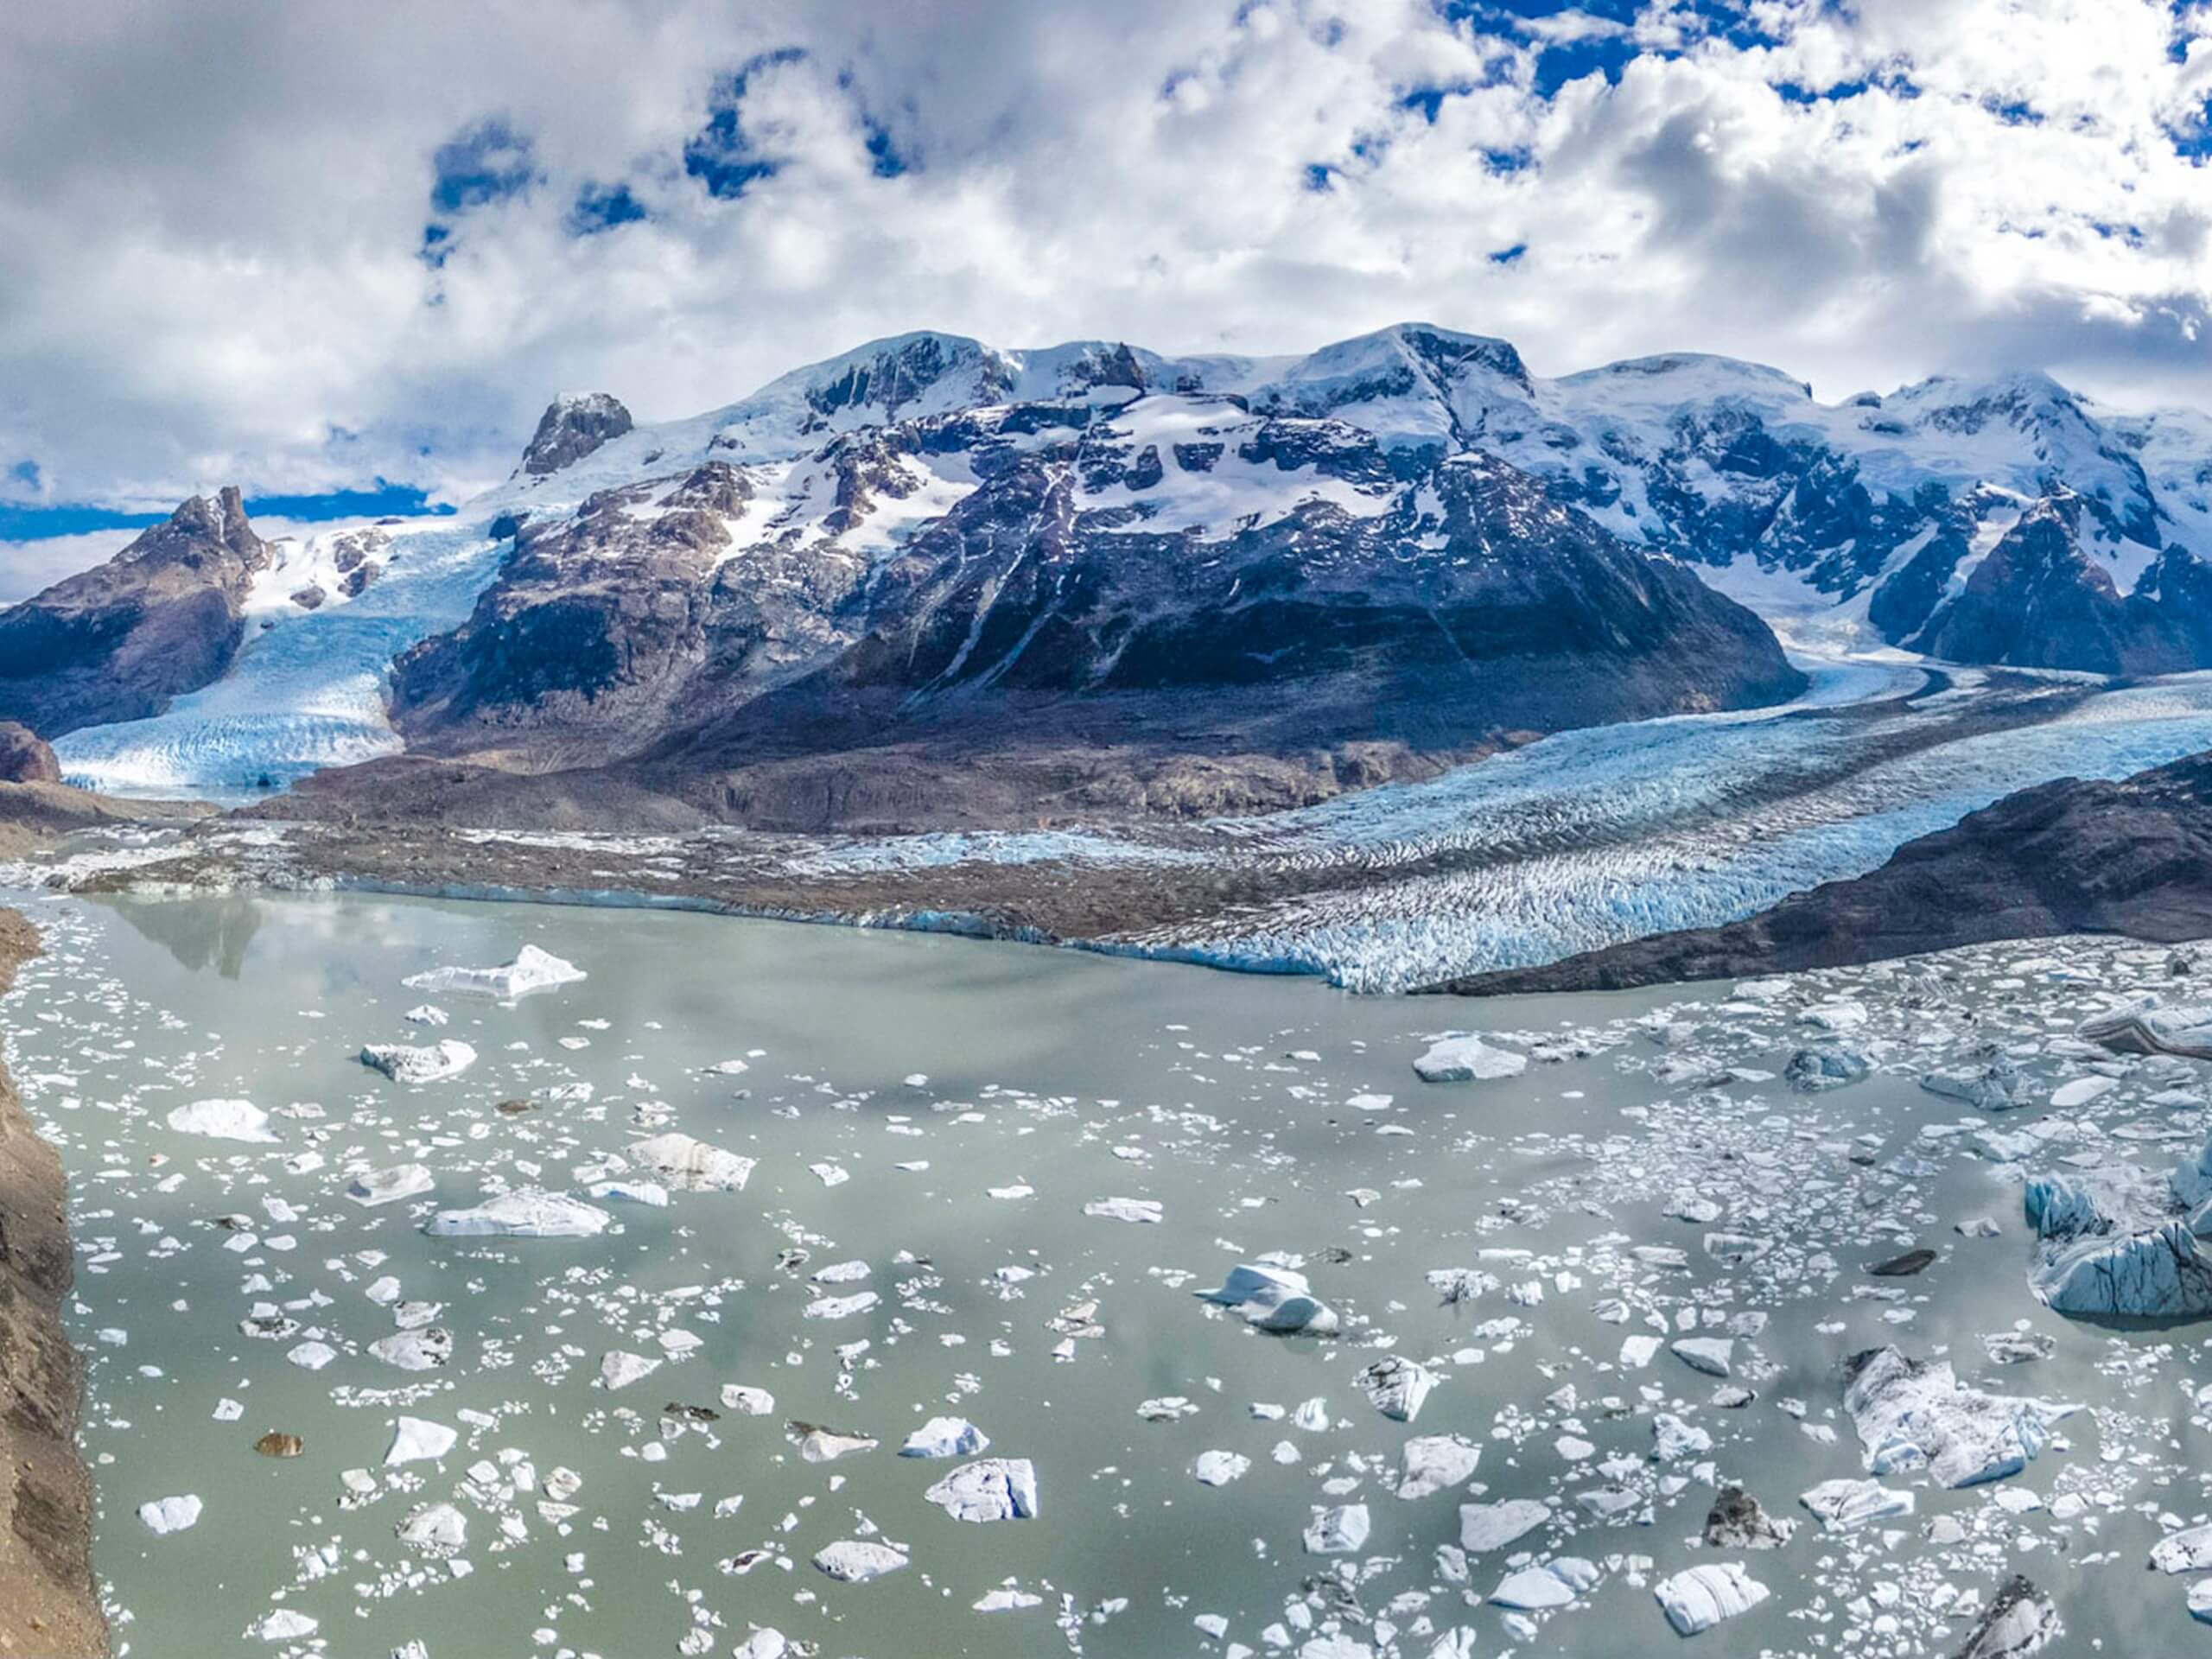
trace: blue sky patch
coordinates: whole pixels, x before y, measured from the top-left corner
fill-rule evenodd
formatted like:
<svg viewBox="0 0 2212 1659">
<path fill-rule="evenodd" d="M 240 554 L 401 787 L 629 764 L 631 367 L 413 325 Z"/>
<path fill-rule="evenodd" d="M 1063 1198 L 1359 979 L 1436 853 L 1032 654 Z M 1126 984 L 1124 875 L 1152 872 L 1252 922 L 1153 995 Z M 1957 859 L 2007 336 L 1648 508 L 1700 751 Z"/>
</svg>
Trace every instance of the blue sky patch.
<svg viewBox="0 0 2212 1659">
<path fill-rule="evenodd" d="M 569 215 L 569 226 L 573 235 L 586 236 L 613 229 L 620 225 L 642 220 L 649 217 L 645 209 L 635 198 L 626 183 L 607 186 L 589 182 L 582 188 Z"/>
<path fill-rule="evenodd" d="M 528 188 L 536 176 L 530 139 L 515 132 L 504 119 L 492 117 L 462 131 L 435 151 L 431 206 L 440 214 L 451 215 L 509 197 Z"/>
<path fill-rule="evenodd" d="M 430 505 L 425 492 L 415 486 L 391 484 L 380 479 L 370 488 L 307 494 L 283 494 L 249 497 L 245 503 L 249 514 L 314 523 L 361 517 L 443 515 L 454 512 L 451 505 Z M 169 512 L 131 512 L 82 503 L 32 506 L 0 502 L 0 541 L 25 541 L 105 531 L 143 529 L 168 519 Z"/>
<path fill-rule="evenodd" d="M 701 180 L 711 196 L 730 200 L 742 195 L 749 185 L 776 174 L 779 162 L 758 151 L 741 123 L 740 108 L 752 76 L 763 69 L 802 61 L 806 54 L 798 48 L 786 48 L 754 57 L 731 75 L 714 96 L 708 124 L 685 144 L 683 159 L 686 175 Z"/>
</svg>

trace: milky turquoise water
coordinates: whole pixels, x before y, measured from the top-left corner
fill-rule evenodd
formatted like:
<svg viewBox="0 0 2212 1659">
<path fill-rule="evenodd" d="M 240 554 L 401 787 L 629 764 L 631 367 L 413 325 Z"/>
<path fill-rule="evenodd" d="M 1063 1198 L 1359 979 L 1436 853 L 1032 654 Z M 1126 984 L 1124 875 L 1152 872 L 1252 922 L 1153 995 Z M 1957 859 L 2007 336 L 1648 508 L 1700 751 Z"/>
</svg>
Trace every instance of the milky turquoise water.
<svg viewBox="0 0 2212 1659">
<path fill-rule="evenodd" d="M 1422 1655 L 1461 1627 L 1475 1649 L 1627 1656 L 1673 1649 L 1650 1582 L 1700 1560 L 1742 1560 L 1773 1598 L 1698 1643 L 1726 1653 L 1947 1651 L 1967 1622 L 1938 1616 L 2023 1566 L 2058 1595 L 2084 1651 L 2178 1651 L 2195 1640 L 2177 1583 L 2143 1574 L 2158 1516 L 2206 1510 L 2194 1332 L 2106 1333 L 2050 1316 L 2027 1295 L 2016 1171 L 1918 1135 L 1962 1110 L 1913 1086 L 1917 1065 L 1990 1024 L 2038 1045 L 2126 973 L 2096 944 L 2097 979 L 2009 967 L 2041 946 L 1977 957 L 1948 1006 L 1907 1009 L 1894 982 L 1870 980 L 1868 1044 L 1889 1071 L 1834 1096 L 1791 1096 L 1772 1075 L 1803 1033 L 1791 1011 L 1700 999 L 1667 1046 L 1629 1022 L 1685 1001 L 1675 991 L 1486 1004 L 1351 997 L 1318 984 L 957 940 L 657 913 L 328 898 L 27 902 L 50 945 L 0 1011 L 14 1071 L 75 1179 L 80 1274 L 72 1325 L 93 1362 L 86 1439 L 102 1498 L 97 1553 L 130 1654 L 386 1653 L 417 1640 L 434 1656 L 731 1652 L 766 1627 L 829 1656 L 1273 1653 Z M 1991 1389 L 2093 1403 L 2014 1486 L 2068 1514 L 1926 1489 L 1895 1537 L 1823 1538 L 1808 1523 L 1786 1550 L 1719 1556 L 1694 1541 L 1716 1480 L 1741 1479 L 1778 1516 L 1815 1481 L 1863 1472 L 1836 1366 L 1846 1353 L 1893 1339 Z M 573 1188 L 642 1127 L 680 1129 L 760 1161 L 742 1193 L 677 1192 L 664 1210 L 608 1200 L 620 1230 L 590 1240 L 433 1239 L 418 1223 L 506 1183 Z M 1486 1600 L 1517 1554 L 1453 1561 L 1459 1503 L 1521 1495 L 1558 1506 L 1517 1550 L 1591 1559 L 1602 1581 L 1525 1638 Z M 953 1465 L 893 1456 L 906 1433 L 936 1414 L 964 1416 L 1039 1475 L 1034 1520 L 963 1524 L 923 1496 Z M 1268 1250 L 1293 1255 L 1348 1327 L 1332 1340 L 1263 1337 L 1192 1296 Z M 2170 1161 L 2202 1114 L 2145 1103 L 2171 1080 L 2126 1068 L 2094 1122 L 2063 1119 L 2052 1150 Z M 1429 1033 L 1475 1022 L 1516 1047 L 1577 1033 L 1586 1052 L 1491 1085 L 1422 1086 L 1408 1068 Z M 428 967 L 505 962 L 528 942 L 575 962 L 588 980 L 505 1006 L 403 988 Z M 1670 1355 L 1625 1368 L 1624 1335 L 1724 1332 L 1756 1313 L 1769 1323 L 1737 1344 L 1755 1402 L 1734 1410 Z M 454 1337 L 449 1365 L 410 1374 L 366 1351 L 395 1325 L 365 1289 L 388 1274 Z M 466 1040 L 480 1056 L 460 1077 L 409 1090 L 358 1064 L 363 1042 Z M 1406 1440 L 1450 1433 L 1482 1448 L 1470 1491 L 1395 1497 Z M 1386 1352 L 1424 1360 L 1439 1382 L 1411 1427 L 1379 1416 L 1354 1377 Z M 245 1097 L 270 1114 L 273 1144 L 221 1142 L 170 1130 L 171 1109 L 201 1097 Z M 1700 1228 L 1663 1213 L 1687 1184 L 1773 1248 L 1747 1268 L 1707 1256 Z M 825 1544 L 874 1536 L 904 1547 L 911 1566 L 869 1584 L 836 1584 L 810 1563 Z M 430 1198 L 367 1211 L 342 1196 L 352 1170 L 406 1161 L 435 1173 Z M 1373 1530 L 1353 1555 L 1304 1553 L 1313 1506 L 1364 1502 Z M 454 1560 L 418 1557 L 393 1529 L 435 1502 L 466 1516 L 467 1544 Z M 401 1412 L 461 1429 L 442 1463 L 380 1464 Z M 1652 1416 L 1667 1409 L 1714 1436 L 1697 1466 L 1654 1464 Z M 1916 1241 L 1942 1250 L 1940 1265 L 1876 1300 L 1860 1269 Z M 678 1427 L 664 1405 L 719 1406 L 730 1382 L 772 1390 L 774 1413 Z M 786 1433 L 791 1419 L 880 1439 L 874 1451 L 807 1464 Z M 2056 1344 L 2048 1361 L 1991 1366 L 1979 1338 L 2024 1319 Z M 602 1354 L 696 1344 L 620 1391 L 596 1385 Z M 155 1537 L 137 1505 L 189 1492 L 205 1505 L 193 1529 Z M 1681 1058 L 1722 1059 L 1745 1077 L 1700 1092 L 1662 1073 Z M 1242 1479 L 1211 1489 L 1189 1473 L 1209 1449 L 1250 1459 Z M 1447 1306 L 1426 1275 L 1455 1267 L 1488 1276 L 1471 1300 Z M 1156 1226 L 1087 1217 L 1107 1197 L 1157 1201 Z M 248 1639 L 279 1608 L 318 1621 L 304 1642 Z M 865 1287 L 880 1303 L 842 1319 L 808 1318 L 809 1304 Z M 556 1467 L 582 1476 L 568 1516 L 540 1509 Z M 304 1456 L 270 1461 L 251 1448 L 271 1428 L 303 1436 Z M 239 1331 L 258 1303 L 300 1327 L 273 1341 Z M 1039 1605 L 987 1614 L 973 1604 L 1008 1583 Z M 1634 1496 L 1610 1524 L 1580 1500 L 1609 1487 Z M 1325 1427 L 1254 1415 L 1316 1399 Z M 337 1351 L 320 1371 L 286 1360 L 306 1339 Z M 1994 1215 L 2005 1236 L 1964 1240 L 1955 1221 Z M 1154 1423 L 1139 1406 L 1173 1396 L 1196 1412 Z M 1681 1269 L 1636 1259 L 1649 1243 L 1686 1250 Z M 812 1274 L 854 1261 L 866 1277 L 823 1286 Z M 435 1031 L 403 1017 L 428 1001 L 450 1015 Z M 345 1471 L 359 1470 L 374 1496 L 348 1507 Z"/>
</svg>

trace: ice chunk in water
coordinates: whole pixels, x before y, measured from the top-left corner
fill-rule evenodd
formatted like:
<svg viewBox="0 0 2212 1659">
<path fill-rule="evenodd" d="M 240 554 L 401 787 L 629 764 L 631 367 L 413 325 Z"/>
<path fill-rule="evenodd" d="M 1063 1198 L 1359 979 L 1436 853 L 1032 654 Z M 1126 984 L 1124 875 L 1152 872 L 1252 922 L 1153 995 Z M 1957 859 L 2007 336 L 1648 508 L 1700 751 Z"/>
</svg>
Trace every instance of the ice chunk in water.
<svg viewBox="0 0 2212 1659">
<path fill-rule="evenodd" d="M 409 988 L 434 993 L 472 994 L 505 1000 L 584 979 L 588 976 L 570 963 L 526 943 L 511 963 L 494 968 L 445 967 L 409 976 L 402 982 Z"/>
</svg>

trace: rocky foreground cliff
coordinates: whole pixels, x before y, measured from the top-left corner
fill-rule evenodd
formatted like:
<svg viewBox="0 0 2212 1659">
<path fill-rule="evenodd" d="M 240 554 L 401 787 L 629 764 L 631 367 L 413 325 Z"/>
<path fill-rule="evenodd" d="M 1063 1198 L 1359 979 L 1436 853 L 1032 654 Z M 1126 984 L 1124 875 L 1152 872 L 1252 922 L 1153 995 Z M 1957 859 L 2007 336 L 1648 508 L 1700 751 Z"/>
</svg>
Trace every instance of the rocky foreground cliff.
<svg viewBox="0 0 2212 1659">
<path fill-rule="evenodd" d="M 106 1653 L 106 1630 L 97 1603 L 90 1561 L 92 1491 L 74 1441 L 81 1397 L 82 1364 L 61 1328 L 61 1306 L 71 1284 L 73 1262 L 63 1169 L 55 1151 L 37 1135 L 4 1069 L 0 1067 L 0 1655 L 75 1656 Z M 17 964 L 39 950 L 37 933 L 18 912 L 0 910 L 0 994 L 10 988 Z"/>
<path fill-rule="evenodd" d="M 1766 912 L 1735 924 L 1641 938 L 1535 968 L 1471 976 L 1433 988 L 1474 995 L 1611 989 L 1847 965 L 1999 940 L 2101 931 L 2167 944 L 2212 936 L 2212 754 L 2200 754 L 2118 781 L 2063 779 L 2009 796 L 1950 828 L 1907 843 L 1875 872 L 1793 895 Z"/>
</svg>

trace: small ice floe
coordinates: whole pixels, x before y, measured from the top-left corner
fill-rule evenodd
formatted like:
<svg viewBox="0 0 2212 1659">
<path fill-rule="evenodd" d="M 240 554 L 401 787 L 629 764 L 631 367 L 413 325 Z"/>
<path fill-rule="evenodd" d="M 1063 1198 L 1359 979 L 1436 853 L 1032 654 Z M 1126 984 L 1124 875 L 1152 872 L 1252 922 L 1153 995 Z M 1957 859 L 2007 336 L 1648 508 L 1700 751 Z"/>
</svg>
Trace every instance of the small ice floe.
<svg viewBox="0 0 2212 1659">
<path fill-rule="evenodd" d="M 742 1191 L 757 1161 L 678 1133 L 671 1132 L 633 1142 L 628 1149 L 628 1157 L 661 1176 L 671 1188 L 681 1191 Z"/>
<path fill-rule="evenodd" d="M 1957 1659 L 2024 1659 L 2044 1649 L 2063 1631 L 2056 1605 L 2027 1578 L 2017 1573 L 1998 1590 L 1960 1651 Z"/>
<path fill-rule="evenodd" d="M 450 1362 L 454 1345 L 452 1333 L 441 1326 L 403 1330 L 372 1342 L 367 1348 L 372 1356 L 398 1369 L 416 1373 L 442 1368 Z"/>
<path fill-rule="evenodd" d="M 1732 1338 L 1697 1337 L 1679 1339 L 1669 1345 L 1672 1352 L 1692 1370 L 1710 1376 L 1725 1378 L 1732 1374 L 1734 1344 Z"/>
<path fill-rule="evenodd" d="M 1223 1450 L 1210 1450 L 1199 1454 L 1191 1465 L 1192 1477 L 1202 1484 L 1217 1487 L 1232 1483 L 1248 1471 L 1250 1466 L 1250 1459 L 1243 1455 Z"/>
<path fill-rule="evenodd" d="M 187 1494 L 164 1497 L 143 1503 L 137 1509 L 138 1518 L 155 1535 L 162 1535 L 187 1529 L 195 1525 L 202 1512 L 202 1500 L 196 1495 Z"/>
<path fill-rule="evenodd" d="M 1160 1202 L 1117 1197 L 1090 1201 L 1084 1207 L 1084 1213 L 1089 1217 L 1141 1224 L 1160 1224 L 1164 1218 L 1163 1206 Z"/>
<path fill-rule="evenodd" d="M 503 1001 L 584 979 L 588 976 L 573 964 L 532 944 L 524 944 L 512 962 L 493 968 L 442 967 L 407 976 L 401 982 L 406 988 L 434 994 L 461 994 L 480 995 Z"/>
<path fill-rule="evenodd" d="M 929 1419 L 923 1426 L 909 1433 L 898 1455 L 906 1458 L 942 1459 L 977 1454 L 987 1449 L 990 1441 L 974 1424 L 957 1417 L 940 1416 Z"/>
<path fill-rule="evenodd" d="M 1526 1055 L 1490 1045 L 1477 1036 L 1465 1035 L 1436 1040 L 1412 1065 L 1423 1081 L 1433 1084 L 1497 1080 L 1520 1076 L 1526 1071 L 1529 1062 Z"/>
<path fill-rule="evenodd" d="M 419 1085 L 454 1077 L 474 1063 L 478 1053 L 469 1044 L 449 1038 L 430 1046 L 372 1045 L 364 1046 L 359 1054 L 360 1063 L 402 1084 Z"/>
<path fill-rule="evenodd" d="M 309 1340 L 298 1344 L 287 1352 L 286 1358 L 296 1366 L 312 1371 L 322 1369 L 337 1357 L 336 1350 L 319 1340 Z"/>
<path fill-rule="evenodd" d="M 2118 1163 L 2073 1174 L 2031 1179 L 2024 1191 L 2024 1214 L 2038 1241 L 2028 1281 L 2037 1299 L 2057 1312 L 2071 1314 L 2201 1318 L 2212 1313 L 2212 1260 L 2200 1246 L 2199 1231 L 2212 1231 L 2212 1140 L 2164 1177 L 2152 1176 L 2132 1163 Z"/>
<path fill-rule="evenodd" d="M 787 1434 L 798 1446 L 803 1460 L 810 1464 L 835 1461 L 843 1457 L 874 1450 L 880 1442 L 866 1435 L 840 1433 L 823 1426 L 792 1421 L 787 1427 Z"/>
<path fill-rule="evenodd" d="M 356 1174 L 346 1189 L 346 1196 L 358 1205 L 370 1208 L 430 1192 L 435 1182 L 429 1167 L 415 1162 Z"/>
<path fill-rule="evenodd" d="M 1838 1478 L 1821 1482 L 1801 1495 L 1800 1503 L 1819 1520 L 1824 1529 L 1833 1532 L 1853 1531 L 1874 1522 L 1911 1515 L 1916 1506 L 1912 1491 L 1888 1488 L 1873 1480 Z"/>
<path fill-rule="evenodd" d="M 568 1195 L 534 1188 L 520 1188 L 471 1208 L 439 1211 L 422 1230 L 427 1234 L 438 1236 L 588 1237 L 603 1231 L 613 1220 L 609 1213 Z"/>
<path fill-rule="evenodd" d="M 773 1395 L 767 1390 L 741 1384 L 723 1384 L 720 1391 L 720 1401 L 725 1409 L 745 1415 L 766 1415 L 773 1412 L 775 1402 Z"/>
<path fill-rule="evenodd" d="M 253 1635 L 264 1643 L 295 1641 L 313 1635 L 318 1627 L 318 1620 L 295 1610 L 280 1608 L 265 1615 L 252 1626 Z"/>
<path fill-rule="evenodd" d="M 845 1583 L 864 1582 L 906 1567 L 911 1563 L 906 1553 L 887 1543 L 871 1540 L 841 1540 L 824 1547 L 812 1557 L 813 1565 L 830 1579 Z"/>
<path fill-rule="evenodd" d="M 803 1317 L 814 1319 L 832 1320 L 845 1319 L 868 1311 L 877 1306 L 880 1300 L 880 1294 L 872 1290 L 863 1290 L 849 1295 L 818 1297 L 806 1304 L 803 1310 Z"/>
<path fill-rule="evenodd" d="M 1524 1498 L 1460 1505 L 1460 1548 L 1470 1554 L 1483 1554 L 1503 1548 L 1552 1519 L 1551 1510 L 1542 1502 Z"/>
<path fill-rule="evenodd" d="M 451 1451 L 458 1439 L 458 1431 L 447 1426 L 403 1414 L 397 1419 L 393 1437 L 383 1461 L 386 1466 L 442 1459 Z"/>
<path fill-rule="evenodd" d="M 2150 1554 L 2150 1565 L 2156 1570 L 2170 1574 L 2212 1570 L 2212 1525 L 2202 1525 L 2171 1534 L 2154 1545 Z"/>
<path fill-rule="evenodd" d="M 395 1535 L 404 1544 L 421 1554 L 436 1556 L 451 1556 L 466 1544 L 467 1520 L 463 1513 L 449 1503 L 440 1503 L 419 1507 L 395 1527 Z"/>
<path fill-rule="evenodd" d="M 1891 1346 L 1859 1353 L 1848 1363 L 1844 1405 L 1862 1442 L 1868 1472 L 1884 1476 L 1925 1466 L 1941 1485 L 1955 1488 L 2010 1477 L 2037 1456 L 2049 1439 L 2051 1426 L 2079 1409 L 2078 1406 L 1991 1395 L 1960 1385 L 1948 1360 L 1915 1361 Z"/>
<path fill-rule="evenodd" d="M 1433 1376 L 1418 1363 L 1398 1356 L 1389 1356 L 1369 1364 L 1358 1373 L 1356 1381 L 1377 1412 L 1394 1421 L 1413 1422 L 1435 1382 Z"/>
<path fill-rule="evenodd" d="M 1370 1512 L 1363 1503 L 1344 1505 L 1316 1507 L 1302 1537 L 1306 1554 L 1320 1555 L 1355 1554 L 1364 1548 L 1371 1529 Z"/>
<path fill-rule="evenodd" d="M 1541 1565 L 1525 1567 L 1509 1573 L 1488 1599 L 1493 1604 L 1516 1611 L 1540 1611 L 1564 1606 L 1599 1582 L 1601 1575 L 1595 1564 L 1581 1557 L 1564 1556 Z"/>
<path fill-rule="evenodd" d="M 599 1382 L 602 1387 L 611 1391 L 620 1389 L 641 1380 L 660 1368 L 663 1360 L 627 1351 L 615 1350 L 604 1354 L 601 1363 Z"/>
<path fill-rule="evenodd" d="M 1961 1100 L 1980 1110 L 1999 1112 L 2015 1107 L 2021 1078 L 2009 1055 L 1993 1044 L 1978 1051 L 1970 1062 L 1960 1066 L 1935 1070 L 1923 1076 L 1919 1085 L 1927 1092 Z"/>
<path fill-rule="evenodd" d="M 924 1496 L 958 1521 L 976 1522 L 1033 1518 L 1039 1513 L 1036 1478 L 1033 1465 L 1028 1459 L 985 1459 L 955 1470 L 926 1490 Z"/>
<path fill-rule="evenodd" d="M 1456 1434 L 1410 1437 L 1402 1450 L 1402 1470 L 1395 1494 L 1401 1500 L 1414 1500 L 1459 1485 L 1471 1478 L 1479 1464 L 1480 1447 Z"/>
<path fill-rule="evenodd" d="M 433 1028 L 441 1028 L 448 1023 L 449 1017 L 445 1011 L 430 1004 L 422 1004 L 407 1011 L 403 1017 L 410 1022 Z"/>
<path fill-rule="evenodd" d="M 1273 1333 L 1326 1335 L 1338 1332 L 1340 1324 L 1335 1311 L 1313 1295 L 1305 1275 L 1282 1268 L 1247 1263 L 1236 1266 L 1218 1289 L 1194 1294 L 1202 1300 L 1232 1309 L 1249 1323 Z"/>
<path fill-rule="evenodd" d="M 2152 995 L 2090 1018 L 2078 1027 L 2079 1037 L 2115 1052 L 2134 1054 L 2166 1054 L 2196 1059 L 2212 1059 L 2212 1004 L 2160 1006 Z"/>
<path fill-rule="evenodd" d="M 1751 1609 L 1769 1598 L 1768 1587 L 1751 1579 L 1740 1563 L 1702 1563 L 1662 1580 L 1653 1588 L 1669 1624 L 1681 1636 L 1694 1636 Z"/>
<path fill-rule="evenodd" d="M 167 1119 L 169 1128 L 176 1132 L 247 1142 L 276 1142 L 279 1137 L 270 1129 L 268 1115 L 247 1101 L 234 1099 L 205 1099 L 171 1109 Z"/>
<path fill-rule="evenodd" d="M 1784 1076 L 1792 1087 L 1802 1092 L 1823 1092 L 1856 1084 L 1870 1075 L 1871 1065 L 1865 1055 L 1840 1045 L 1827 1044 L 1797 1049 L 1785 1066 Z"/>
</svg>

